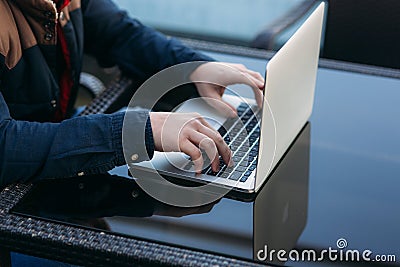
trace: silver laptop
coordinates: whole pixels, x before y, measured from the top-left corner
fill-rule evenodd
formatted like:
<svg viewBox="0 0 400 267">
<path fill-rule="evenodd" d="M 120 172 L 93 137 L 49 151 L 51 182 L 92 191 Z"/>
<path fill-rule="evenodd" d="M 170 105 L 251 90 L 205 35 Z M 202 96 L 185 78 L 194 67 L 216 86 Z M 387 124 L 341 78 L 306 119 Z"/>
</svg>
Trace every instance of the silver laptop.
<svg viewBox="0 0 400 267">
<path fill-rule="evenodd" d="M 308 120 L 312 111 L 319 55 L 325 5 L 321 3 L 296 32 L 274 56 L 268 63 L 266 67 L 266 82 L 264 90 L 264 104 L 262 109 L 258 108 L 254 99 L 243 98 L 239 96 L 224 94 L 223 99 L 238 109 L 238 118 L 234 121 L 216 113 L 214 109 L 203 101 L 186 101 L 174 112 L 196 112 L 209 119 L 210 124 L 218 130 L 232 149 L 234 166 L 227 167 L 221 159 L 221 170 L 215 174 L 208 165 L 200 174 L 196 174 L 188 157 L 182 153 L 166 153 L 156 152 L 151 162 L 143 162 L 132 166 L 142 171 L 148 168 L 157 170 L 160 174 L 170 177 L 203 183 L 211 183 L 231 188 L 242 193 L 254 193 L 259 190 L 295 139 Z"/>
</svg>

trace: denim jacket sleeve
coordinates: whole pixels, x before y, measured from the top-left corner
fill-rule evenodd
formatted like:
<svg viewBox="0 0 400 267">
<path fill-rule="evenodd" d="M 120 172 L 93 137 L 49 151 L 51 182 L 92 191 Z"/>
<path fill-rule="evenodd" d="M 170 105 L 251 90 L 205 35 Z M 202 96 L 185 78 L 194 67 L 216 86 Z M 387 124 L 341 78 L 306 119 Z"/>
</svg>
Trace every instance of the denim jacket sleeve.
<svg viewBox="0 0 400 267">
<path fill-rule="evenodd" d="M 94 55 L 104 65 L 112 66 L 117 65 L 125 72 L 137 81 L 144 81 L 148 78 L 164 68 L 181 63 L 193 61 L 213 61 L 213 59 L 184 45 L 174 38 L 169 38 L 149 27 L 145 26 L 138 21 L 128 16 L 126 12 L 121 10 L 110 0 L 83 0 L 82 3 L 85 37 L 85 46 L 86 52 Z"/>
<path fill-rule="evenodd" d="M 60 123 L 42 123 L 19 121 L 13 120 L 10 116 L 7 106 L 0 92 L 0 186 L 16 182 L 31 182 L 39 179 L 67 177 L 105 172 L 116 166 L 125 164 L 122 146 L 122 127 L 125 113 L 118 113 L 107 115 L 90 115 L 66 120 Z M 153 155 L 153 143 L 151 133 L 151 126 L 149 121 L 147 112 L 136 112 L 130 117 L 131 123 L 146 124 L 146 151 L 136 151 L 138 161 L 146 160 Z M 133 128 L 132 134 L 142 136 L 143 128 Z M 143 147 L 144 139 L 137 138 L 137 147 Z"/>
</svg>

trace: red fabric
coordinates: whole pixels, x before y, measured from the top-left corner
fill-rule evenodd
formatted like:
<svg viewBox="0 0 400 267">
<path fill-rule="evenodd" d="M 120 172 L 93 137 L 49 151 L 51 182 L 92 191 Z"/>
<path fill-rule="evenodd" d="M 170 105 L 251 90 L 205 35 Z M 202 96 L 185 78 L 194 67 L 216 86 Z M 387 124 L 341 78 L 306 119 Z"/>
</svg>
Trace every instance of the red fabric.
<svg viewBox="0 0 400 267">
<path fill-rule="evenodd" d="M 71 67 L 70 54 L 65 36 L 62 28 L 59 22 L 57 25 L 57 34 L 60 45 L 65 63 L 64 69 L 61 75 L 59 83 L 60 89 L 60 96 L 58 108 L 54 117 L 54 121 L 57 122 L 62 121 L 66 116 L 66 114 L 73 84 L 71 73 Z M 59 12 L 66 6 L 70 3 L 70 0 L 65 0 L 62 5 L 58 8 Z"/>
<path fill-rule="evenodd" d="M 59 12 L 65 7 L 70 4 L 71 0 L 64 0 L 62 5 L 60 6 L 62 7 L 58 7 L 58 12 Z M 52 1 L 57 4 L 58 1 Z"/>
</svg>

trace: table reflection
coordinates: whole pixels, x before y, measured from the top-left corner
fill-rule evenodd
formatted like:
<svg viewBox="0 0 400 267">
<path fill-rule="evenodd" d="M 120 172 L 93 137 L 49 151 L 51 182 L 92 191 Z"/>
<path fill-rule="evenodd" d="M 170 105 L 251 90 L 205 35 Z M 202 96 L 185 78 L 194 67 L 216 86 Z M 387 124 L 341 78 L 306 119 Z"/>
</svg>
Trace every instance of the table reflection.
<svg viewBox="0 0 400 267">
<path fill-rule="evenodd" d="M 173 207 L 160 202 L 145 193 L 128 174 L 126 166 L 116 169 L 110 174 L 44 181 L 37 183 L 34 187 L 12 211 L 25 216 L 37 217 L 69 223 L 112 233 L 126 235 L 157 242 L 167 243 L 234 257 L 255 260 L 259 260 L 283 264 L 275 256 L 265 255 L 265 248 L 269 251 L 283 249 L 288 251 L 295 246 L 307 222 L 310 136 L 311 125 L 307 124 L 263 187 L 253 201 L 247 202 L 233 199 L 228 196 L 208 205 L 192 208 Z"/>
</svg>

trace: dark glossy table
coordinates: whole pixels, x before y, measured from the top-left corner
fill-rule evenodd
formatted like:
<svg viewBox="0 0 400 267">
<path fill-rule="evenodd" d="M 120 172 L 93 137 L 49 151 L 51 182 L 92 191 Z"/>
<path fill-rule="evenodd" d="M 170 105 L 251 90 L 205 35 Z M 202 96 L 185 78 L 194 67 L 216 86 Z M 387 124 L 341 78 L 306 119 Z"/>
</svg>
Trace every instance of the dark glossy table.
<svg viewBox="0 0 400 267">
<path fill-rule="evenodd" d="M 300 253 L 312 250 L 320 254 L 323 250 L 334 249 L 345 252 L 349 250 L 362 252 L 370 249 L 369 258 L 384 257 L 395 262 L 357 262 L 346 259 L 333 261 L 326 255 L 322 261 L 278 260 L 276 254 L 271 263 L 292 266 L 355 265 L 362 264 L 384 266 L 400 266 L 400 215 L 398 206 L 400 202 L 400 122 L 397 118 L 400 114 L 400 72 L 322 60 L 319 69 L 313 114 L 310 120 L 284 159 L 253 202 L 244 202 L 224 197 L 218 203 L 196 209 L 179 209 L 163 205 L 144 195 L 127 174 L 127 168 L 117 168 L 111 174 L 120 176 L 111 179 L 108 175 L 42 183 L 39 190 L 31 190 L 30 186 L 16 185 L 6 189 L 1 193 L 0 220 L 0 241 L 3 246 L 32 254 L 88 265 L 128 265 L 136 261 L 142 265 L 165 264 L 195 266 L 245 266 L 264 256 L 263 249 L 267 246 L 269 251 L 282 249 L 288 252 L 295 250 Z M 221 46 L 208 54 L 222 61 L 240 62 L 263 73 L 266 62 L 263 58 L 270 55 L 258 51 Z M 27 201 L 18 202 L 25 194 Z M 234 51 L 235 55 L 221 52 L 225 51 Z M 240 86 L 235 88 L 239 91 L 243 90 Z M 14 213 L 9 211 L 14 206 Z"/>
</svg>

